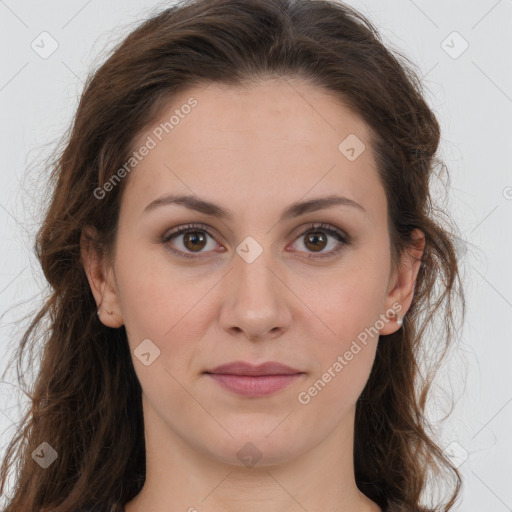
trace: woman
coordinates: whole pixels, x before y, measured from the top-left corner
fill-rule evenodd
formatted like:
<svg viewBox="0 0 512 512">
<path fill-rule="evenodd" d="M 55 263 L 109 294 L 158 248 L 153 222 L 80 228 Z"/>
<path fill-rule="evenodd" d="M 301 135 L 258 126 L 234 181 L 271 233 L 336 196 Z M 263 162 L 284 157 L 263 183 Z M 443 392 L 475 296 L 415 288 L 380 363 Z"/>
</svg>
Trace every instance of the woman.
<svg viewBox="0 0 512 512">
<path fill-rule="evenodd" d="M 22 339 L 19 357 L 45 318 L 51 321 L 30 409 L 3 462 L 2 490 L 16 444 L 19 467 L 17 486 L 6 511 L 232 511 L 316 510 L 354 512 L 450 510 L 459 493 L 460 475 L 431 437 L 424 411 L 431 376 L 419 372 L 422 361 L 419 352 L 435 342 L 423 335 L 439 313 L 445 326 L 441 358 L 452 343 L 454 294 L 465 308 L 452 235 L 436 221 L 429 186 L 433 171 L 444 165 L 435 157 L 440 138 L 439 124 L 423 97 L 420 82 L 405 59 L 386 50 L 372 24 L 347 5 L 324 0 L 195 0 L 172 6 L 138 26 L 88 80 L 68 139 L 52 170 L 52 200 L 37 238 L 37 254 L 53 292 Z M 423 505 L 428 476 L 441 477 L 443 470 L 454 480 L 450 496 L 442 502 Z"/>
</svg>

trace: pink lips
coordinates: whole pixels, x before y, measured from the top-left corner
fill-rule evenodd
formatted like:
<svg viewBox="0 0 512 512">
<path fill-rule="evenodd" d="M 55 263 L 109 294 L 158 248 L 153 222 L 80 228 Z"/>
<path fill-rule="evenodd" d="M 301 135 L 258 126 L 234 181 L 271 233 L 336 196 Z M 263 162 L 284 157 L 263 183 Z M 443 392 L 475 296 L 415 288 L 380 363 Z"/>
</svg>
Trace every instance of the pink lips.
<svg viewBox="0 0 512 512">
<path fill-rule="evenodd" d="M 216 381 L 222 387 L 238 394 L 249 397 L 265 396 L 271 394 L 288 386 L 298 378 L 304 374 L 304 372 L 276 362 L 268 362 L 257 366 L 239 361 L 222 365 L 205 372 L 210 377 Z"/>
</svg>

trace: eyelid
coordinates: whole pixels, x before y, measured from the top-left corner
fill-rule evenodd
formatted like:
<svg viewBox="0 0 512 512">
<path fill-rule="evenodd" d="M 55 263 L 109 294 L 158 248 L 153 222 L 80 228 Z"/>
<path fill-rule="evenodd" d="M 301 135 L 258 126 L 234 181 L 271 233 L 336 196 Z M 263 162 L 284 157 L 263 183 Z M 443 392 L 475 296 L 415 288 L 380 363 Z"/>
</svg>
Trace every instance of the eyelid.
<svg viewBox="0 0 512 512">
<path fill-rule="evenodd" d="M 167 242 L 173 237 L 187 232 L 198 231 L 202 231 L 206 233 L 211 237 L 214 238 L 217 236 L 221 238 L 217 233 L 216 230 L 207 224 L 197 223 L 189 223 L 187 224 L 181 225 L 166 231 L 162 237 L 162 242 Z"/>
<path fill-rule="evenodd" d="M 325 232 L 330 236 L 338 239 L 338 247 L 330 251 L 322 253 L 309 253 L 309 259 L 320 259 L 335 255 L 345 246 L 352 245 L 352 238 L 343 230 L 333 225 L 323 222 L 311 222 L 305 227 L 301 227 L 298 232 L 294 233 L 294 238 L 293 242 L 311 232 L 316 230 Z M 207 253 L 188 253 L 171 247 L 167 244 L 172 238 L 188 232 L 198 231 L 203 232 L 215 240 L 214 230 L 211 226 L 201 223 L 191 223 L 182 225 L 165 232 L 161 238 L 161 242 L 166 245 L 168 250 L 180 257 L 191 259 L 198 259 L 205 258 Z"/>
</svg>

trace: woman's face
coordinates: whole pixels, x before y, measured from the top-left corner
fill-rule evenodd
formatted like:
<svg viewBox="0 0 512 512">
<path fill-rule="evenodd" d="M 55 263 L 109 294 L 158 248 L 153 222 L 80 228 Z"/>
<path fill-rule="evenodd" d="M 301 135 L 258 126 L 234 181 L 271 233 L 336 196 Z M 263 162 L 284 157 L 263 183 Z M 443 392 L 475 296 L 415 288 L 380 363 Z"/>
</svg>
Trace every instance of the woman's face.
<svg viewBox="0 0 512 512">
<path fill-rule="evenodd" d="M 155 436 L 182 443 L 218 461 L 241 465 L 250 460 L 260 465 L 282 463 L 316 447 L 334 431 L 349 433 L 357 400 L 368 380 L 380 334 L 389 334 L 399 329 L 393 314 L 403 315 L 409 306 L 418 266 L 406 265 L 400 274 L 391 268 L 386 195 L 379 181 L 365 123 L 327 93 L 303 80 L 279 79 L 241 88 L 213 84 L 191 88 L 176 98 L 159 120 L 137 138 L 140 160 L 130 172 L 122 200 L 113 266 L 103 285 L 92 285 L 102 310 L 100 319 L 112 328 L 125 324 L 136 373 L 142 385 L 146 428 Z M 294 369 L 293 374 L 276 376 L 280 369 L 262 369 L 268 377 L 251 375 L 239 366 L 211 375 L 215 368 L 235 361 L 255 365 L 273 361 Z M 173 230 L 189 225 L 185 233 L 171 235 Z M 180 202 L 171 202 L 172 197 L 187 196 Z"/>
</svg>

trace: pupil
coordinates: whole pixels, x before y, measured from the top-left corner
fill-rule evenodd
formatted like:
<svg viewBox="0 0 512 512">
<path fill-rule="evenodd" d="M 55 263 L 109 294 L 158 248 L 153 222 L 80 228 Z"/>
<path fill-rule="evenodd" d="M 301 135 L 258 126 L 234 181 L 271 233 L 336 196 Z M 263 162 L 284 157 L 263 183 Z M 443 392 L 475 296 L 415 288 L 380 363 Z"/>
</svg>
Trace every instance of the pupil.
<svg viewBox="0 0 512 512">
<path fill-rule="evenodd" d="M 315 239 L 313 240 L 317 241 L 324 238 L 322 234 L 318 235 L 319 234 L 311 234 L 308 240 Z M 315 242 L 313 246 L 314 248 L 318 249 L 319 247 Z M 324 247 L 320 247 L 321 250 Z"/>
<path fill-rule="evenodd" d="M 197 243 L 197 239 L 200 238 L 204 238 L 201 233 L 195 232 L 193 234 L 189 234 L 186 236 L 185 243 L 189 249 L 192 247 L 188 247 L 188 242 L 192 240 L 192 245 L 196 245 Z"/>
<path fill-rule="evenodd" d="M 318 245 L 318 241 L 325 241 L 322 233 L 318 234 L 311 233 L 308 239 L 308 244 L 312 241 L 312 246 L 314 249 L 318 249 L 322 250 L 323 246 L 322 247 Z M 197 244 L 201 242 L 199 240 L 204 238 L 202 234 L 197 232 L 193 232 L 192 234 L 187 234 L 185 242 L 188 248 L 188 243 L 192 241 L 192 246 L 197 246 Z"/>
</svg>

